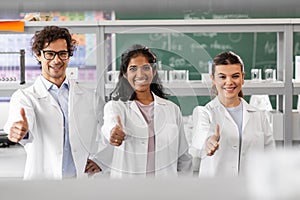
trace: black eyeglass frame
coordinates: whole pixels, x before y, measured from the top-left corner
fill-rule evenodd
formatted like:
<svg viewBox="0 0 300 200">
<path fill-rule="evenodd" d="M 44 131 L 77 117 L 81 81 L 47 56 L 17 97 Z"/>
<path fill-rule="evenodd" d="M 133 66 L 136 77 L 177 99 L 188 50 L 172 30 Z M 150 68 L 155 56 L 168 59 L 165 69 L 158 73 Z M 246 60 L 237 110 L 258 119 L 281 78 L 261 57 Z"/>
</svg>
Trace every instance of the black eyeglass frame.
<svg viewBox="0 0 300 200">
<path fill-rule="evenodd" d="M 41 50 L 41 51 L 43 55 L 46 60 L 53 60 L 57 54 L 59 58 L 59 59 L 65 61 L 63 60 L 68 60 L 70 58 L 70 54 L 69 52 L 65 50 L 59 51 L 45 50 Z M 48 53 L 46 52 L 50 53 L 54 53 L 54 54 L 52 58 L 46 57 L 45 53 Z M 61 57 L 61 53 L 67 53 L 68 57 L 67 55 L 67 58 L 63 58 Z"/>
</svg>

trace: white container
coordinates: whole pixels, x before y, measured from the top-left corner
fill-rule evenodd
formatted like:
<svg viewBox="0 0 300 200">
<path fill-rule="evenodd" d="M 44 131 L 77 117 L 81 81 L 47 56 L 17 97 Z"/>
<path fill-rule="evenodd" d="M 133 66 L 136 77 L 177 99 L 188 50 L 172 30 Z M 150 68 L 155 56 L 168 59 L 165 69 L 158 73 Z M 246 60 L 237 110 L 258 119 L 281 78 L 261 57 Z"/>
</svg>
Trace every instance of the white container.
<svg viewBox="0 0 300 200">
<path fill-rule="evenodd" d="M 109 83 L 117 83 L 118 81 L 119 71 L 108 71 L 106 75 L 106 82 Z"/>
<path fill-rule="evenodd" d="M 273 135 L 275 140 L 280 141 L 284 140 L 283 139 L 283 113 L 279 111 L 275 110 L 273 110 L 268 112 L 269 114 L 271 126 L 273 130 Z M 294 118 L 293 119 L 294 121 Z"/>
<path fill-rule="evenodd" d="M 255 69 L 251 69 L 251 80 L 254 81 L 261 81 L 262 79 L 261 73 L 261 69 L 257 69 L 253 68 Z"/>
<path fill-rule="evenodd" d="M 169 73 L 169 81 L 172 82 L 185 82 L 189 80 L 189 71 L 187 70 L 170 70 Z"/>
<path fill-rule="evenodd" d="M 265 80 L 268 81 L 274 81 L 277 79 L 275 78 L 274 80 L 274 73 L 273 69 L 265 69 Z M 276 70 L 275 71 L 276 73 Z"/>
<path fill-rule="evenodd" d="M 168 80 L 168 74 L 166 70 L 158 70 L 157 72 L 159 77 L 162 82 L 167 82 Z"/>
</svg>

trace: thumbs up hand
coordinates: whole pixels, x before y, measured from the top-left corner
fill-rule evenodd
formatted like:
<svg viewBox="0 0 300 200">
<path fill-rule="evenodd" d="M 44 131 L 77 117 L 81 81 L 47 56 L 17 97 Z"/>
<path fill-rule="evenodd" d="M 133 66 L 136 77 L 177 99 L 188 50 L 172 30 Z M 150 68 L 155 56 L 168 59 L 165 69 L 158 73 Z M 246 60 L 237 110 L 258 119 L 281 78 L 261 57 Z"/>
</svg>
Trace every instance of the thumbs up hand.
<svg viewBox="0 0 300 200">
<path fill-rule="evenodd" d="M 20 121 L 14 122 L 11 128 L 10 129 L 10 133 L 8 135 L 8 139 L 13 142 L 17 143 L 18 142 L 24 138 L 28 132 L 28 124 L 25 111 L 23 107 L 22 109 L 21 107 L 20 114 L 22 118 Z"/>
<path fill-rule="evenodd" d="M 214 155 L 215 151 L 217 150 L 219 146 L 220 134 L 219 126 L 217 123 L 215 130 L 215 134 L 209 137 L 206 142 L 206 152 L 207 156 L 210 156 Z"/>
<path fill-rule="evenodd" d="M 124 140 L 125 138 L 125 134 L 123 130 L 123 125 L 122 127 L 121 119 L 119 115 L 116 116 L 117 123 L 115 127 L 111 130 L 110 140 L 110 144 L 114 146 L 120 146 Z"/>
</svg>

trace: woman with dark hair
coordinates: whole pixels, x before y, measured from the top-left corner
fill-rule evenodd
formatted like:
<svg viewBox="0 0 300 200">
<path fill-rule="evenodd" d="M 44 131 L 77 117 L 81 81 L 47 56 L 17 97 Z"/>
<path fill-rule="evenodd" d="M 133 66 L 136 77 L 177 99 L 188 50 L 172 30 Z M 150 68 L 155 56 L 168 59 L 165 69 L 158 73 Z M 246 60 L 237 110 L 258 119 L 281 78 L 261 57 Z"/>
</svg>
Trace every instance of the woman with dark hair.
<svg viewBox="0 0 300 200">
<path fill-rule="evenodd" d="M 166 99 L 166 95 L 160 82 L 156 67 L 156 56 L 150 49 L 142 45 L 134 45 L 122 54 L 119 78 L 117 85 L 111 95 L 112 100 L 105 105 L 104 112 L 104 123 L 102 127 L 102 131 L 107 141 L 114 146 L 114 151 L 111 166 L 111 177 L 120 177 L 127 176 L 131 177 L 162 176 L 176 176 L 178 172 L 185 173 L 191 173 L 192 162 L 191 157 L 188 153 L 188 146 L 184 132 L 181 112 L 177 105 Z"/>
<path fill-rule="evenodd" d="M 200 176 L 232 176 L 245 173 L 246 166 L 246 162 L 249 158 L 251 153 L 275 148 L 275 144 L 270 124 L 264 112 L 260 111 L 247 103 L 243 98 L 242 87 L 244 83 L 244 67 L 243 62 L 239 56 L 234 53 L 229 51 L 220 54 L 215 57 L 213 61 L 211 78 L 213 86 L 212 93 L 217 96 L 202 109 L 198 109 L 198 120 L 193 132 L 194 134 L 192 142 L 192 146 L 201 152 Z"/>
<path fill-rule="evenodd" d="M 151 83 L 150 84 L 150 91 L 151 91 L 156 95 L 162 98 L 167 99 L 167 95 L 163 92 L 163 87 L 157 73 L 156 72 L 156 65 L 157 59 L 155 54 L 148 48 L 138 44 L 136 44 L 131 47 L 124 52 L 121 57 L 121 63 L 119 77 L 119 82 L 118 82 L 116 87 L 112 93 L 111 94 L 111 99 L 116 100 L 120 100 L 125 101 L 130 100 L 134 100 L 136 96 L 136 92 L 135 92 L 134 88 L 132 88 L 129 82 L 126 77 L 128 65 L 132 57 L 134 57 L 140 54 L 144 56 L 148 61 L 151 66 L 153 71 L 155 71 L 153 79 Z"/>
</svg>

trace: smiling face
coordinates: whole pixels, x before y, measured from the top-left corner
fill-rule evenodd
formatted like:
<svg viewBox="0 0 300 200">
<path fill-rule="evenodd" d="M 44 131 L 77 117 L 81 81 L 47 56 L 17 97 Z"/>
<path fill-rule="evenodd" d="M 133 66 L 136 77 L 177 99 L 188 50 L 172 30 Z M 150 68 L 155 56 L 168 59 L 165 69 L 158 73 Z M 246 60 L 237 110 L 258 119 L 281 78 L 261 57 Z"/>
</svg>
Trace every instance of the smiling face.
<svg viewBox="0 0 300 200">
<path fill-rule="evenodd" d="M 62 61 L 56 53 L 55 57 L 51 60 L 46 60 L 43 52 L 36 58 L 41 62 L 42 70 L 42 74 L 44 78 L 55 84 L 59 87 L 62 83 L 64 80 L 66 76 L 66 70 L 69 60 L 70 59 L 63 60 Z M 43 51 L 54 51 L 56 52 L 61 51 L 66 51 L 68 50 L 67 45 L 67 43 L 65 39 L 57 39 L 49 44 L 45 44 Z"/>
<path fill-rule="evenodd" d="M 154 77 L 156 73 L 151 66 L 151 65 L 146 57 L 141 54 L 131 58 L 129 62 L 125 76 L 131 86 L 137 94 L 144 93 L 146 93 L 151 94 L 150 87 L 151 82 L 152 84 L 153 77 Z"/>
<path fill-rule="evenodd" d="M 229 64 L 227 65 L 216 65 L 215 68 L 215 72 L 212 78 L 213 83 L 216 87 L 218 93 L 218 97 L 222 104 L 226 107 L 231 107 L 239 105 L 240 101 L 239 97 L 238 95 L 241 90 L 244 83 L 244 73 L 243 73 L 241 68 L 242 68 L 240 64 Z"/>
</svg>

